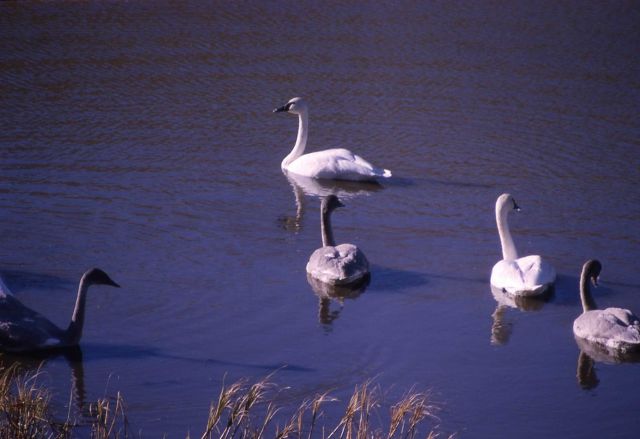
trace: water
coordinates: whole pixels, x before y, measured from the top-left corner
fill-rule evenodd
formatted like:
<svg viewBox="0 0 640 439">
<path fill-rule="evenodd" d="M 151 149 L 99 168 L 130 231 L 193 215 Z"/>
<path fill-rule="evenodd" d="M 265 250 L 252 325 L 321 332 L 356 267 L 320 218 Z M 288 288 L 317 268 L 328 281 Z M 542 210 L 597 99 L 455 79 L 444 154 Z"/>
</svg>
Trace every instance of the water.
<svg viewBox="0 0 640 439">
<path fill-rule="evenodd" d="M 579 352 L 570 327 L 580 311 L 577 280 L 583 261 L 596 256 L 605 266 L 595 298 L 600 306 L 617 305 L 640 311 L 637 259 L 640 254 L 640 124 L 640 81 L 638 56 L 640 9 L 635 3 L 493 3 L 403 5 L 322 3 L 86 2 L 55 3 L 1 2 L 0 13 L 0 272 L 20 299 L 62 326 L 69 322 L 78 278 L 88 267 L 100 266 L 122 285 L 121 290 L 98 286 L 90 292 L 80 363 L 69 363 L 61 356 L 50 358 L 43 367 L 63 417 L 73 379 L 87 402 L 120 390 L 126 398 L 130 422 L 147 437 L 198 435 L 223 380 L 263 376 L 280 367 L 275 381 L 291 387 L 291 402 L 329 387 L 343 400 L 357 383 L 371 377 L 397 397 L 410 388 L 428 389 L 439 406 L 440 430 L 463 437 L 610 437 L 634 437 L 639 425 L 633 391 L 640 375 L 640 364 L 595 363 L 598 386 L 583 390 L 576 376 Z M 394 178 L 380 187 L 344 185 L 296 186 L 282 175 L 279 164 L 295 142 L 296 118 L 270 111 L 300 94 L 310 105 L 310 150 L 343 146 L 394 172 Z M 554 297 L 530 310 L 497 303 L 488 284 L 490 269 L 501 255 L 492 211 L 498 194 L 509 191 L 524 210 L 510 219 L 519 253 L 543 253 L 560 273 Z M 307 258 L 320 243 L 318 194 L 339 190 L 347 206 L 334 215 L 335 238 L 359 244 L 373 265 L 371 283 L 361 295 L 327 304 L 315 296 L 304 275 Z"/>
</svg>

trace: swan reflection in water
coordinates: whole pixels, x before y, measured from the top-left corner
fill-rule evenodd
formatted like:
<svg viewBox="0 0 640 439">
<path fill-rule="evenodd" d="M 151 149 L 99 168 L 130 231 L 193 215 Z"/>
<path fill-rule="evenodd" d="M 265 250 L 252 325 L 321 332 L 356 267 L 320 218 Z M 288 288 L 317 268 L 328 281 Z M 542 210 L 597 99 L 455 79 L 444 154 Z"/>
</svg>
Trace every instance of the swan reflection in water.
<svg viewBox="0 0 640 439">
<path fill-rule="evenodd" d="M 365 291 L 370 281 L 370 276 L 367 276 L 358 283 L 354 285 L 331 285 L 320 281 L 307 273 L 307 281 L 318 298 L 318 321 L 324 327 L 325 331 L 330 331 L 333 321 L 337 319 L 344 306 L 345 299 L 355 300 Z M 331 306 L 332 302 L 337 302 L 339 308 L 331 311 Z"/>
<path fill-rule="evenodd" d="M 289 231 L 298 232 L 302 229 L 305 207 L 305 196 L 317 197 L 321 198 L 330 195 L 335 195 L 342 200 L 346 200 L 360 196 L 368 196 L 375 192 L 382 190 L 383 186 L 376 182 L 363 182 L 332 180 L 322 180 L 301 176 L 283 171 L 283 173 L 292 187 L 295 199 L 296 212 L 295 216 L 284 216 L 280 218 L 283 228 Z"/>
<path fill-rule="evenodd" d="M 581 388 L 588 390 L 595 388 L 600 382 L 596 374 L 595 363 L 609 364 L 610 365 L 625 363 L 640 363 L 640 352 L 631 352 L 623 353 L 615 349 L 607 348 L 606 346 L 593 343 L 579 337 L 574 337 L 580 351 L 577 362 L 577 370 L 576 375 L 577 381 Z"/>
<path fill-rule="evenodd" d="M 52 361 L 62 356 L 66 360 L 71 372 L 70 382 L 71 394 L 76 405 L 76 410 L 81 414 L 85 406 L 86 396 L 84 378 L 83 353 L 79 346 L 41 351 L 32 352 L 27 354 L 7 353 L 0 353 L 0 368 L 6 370 L 10 368 L 16 368 L 16 372 L 21 375 L 25 373 L 33 374 L 39 372 L 47 362 Z"/>
<path fill-rule="evenodd" d="M 508 343 L 513 329 L 513 323 L 507 319 L 507 312 L 509 308 L 514 308 L 524 312 L 533 311 L 539 311 L 550 298 L 553 294 L 553 288 L 550 289 L 541 296 L 532 297 L 513 295 L 505 292 L 500 288 L 491 285 L 491 291 L 493 296 L 497 303 L 496 308 L 492 315 L 491 337 L 490 340 L 492 345 L 504 345 Z"/>
</svg>

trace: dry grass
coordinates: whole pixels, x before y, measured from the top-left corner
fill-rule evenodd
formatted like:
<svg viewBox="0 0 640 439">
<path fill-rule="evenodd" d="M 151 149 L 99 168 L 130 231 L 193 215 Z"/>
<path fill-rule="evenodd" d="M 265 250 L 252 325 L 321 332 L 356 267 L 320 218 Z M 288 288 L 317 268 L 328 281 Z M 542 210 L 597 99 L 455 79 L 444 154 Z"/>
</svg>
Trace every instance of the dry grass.
<svg viewBox="0 0 640 439">
<path fill-rule="evenodd" d="M 327 392 L 318 394 L 311 399 L 303 401 L 284 425 L 274 424 L 274 418 L 279 411 L 274 402 L 281 389 L 270 381 L 271 375 L 249 386 L 244 379 L 227 386 L 223 385 L 217 400 L 211 405 L 206 429 L 200 439 L 222 438 L 260 439 L 273 437 L 277 439 L 293 438 L 298 439 L 309 439 L 316 437 L 327 439 L 373 439 L 414 438 L 418 437 L 435 438 L 438 434 L 431 428 L 423 436 L 419 436 L 419 428 L 426 419 L 437 420 L 435 415 L 436 407 L 428 402 L 427 394 L 413 391 L 409 392 L 399 401 L 390 407 L 388 427 L 384 429 L 379 411 L 382 405 L 383 391 L 369 380 L 356 387 L 347 404 L 343 414 L 335 426 L 318 425 L 319 420 L 324 417 L 323 407 L 326 403 L 339 401 Z"/>
<path fill-rule="evenodd" d="M 39 438 L 66 438 L 70 436 L 72 426 L 69 421 L 61 422 L 55 421 L 50 411 L 50 401 L 51 395 L 49 391 L 38 383 L 40 375 L 39 371 L 27 375 L 20 373 L 16 367 L 0 370 L 0 438 L 26 439 Z"/>
<path fill-rule="evenodd" d="M 324 410 L 325 404 L 340 402 L 326 391 L 302 402 L 289 417 L 279 415 L 277 419 L 286 419 L 282 425 L 275 420 L 282 410 L 275 402 L 286 390 L 272 382 L 270 375 L 252 384 L 245 379 L 223 386 L 216 400 L 211 404 L 205 428 L 200 439 L 249 439 L 284 438 L 307 439 L 315 438 L 330 439 L 393 439 L 434 438 L 438 436 L 432 427 L 422 433 L 418 430 L 428 421 L 438 421 L 435 415 L 436 407 L 429 402 L 427 394 L 414 391 L 407 392 L 397 403 L 390 405 L 388 413 L 383 413 L 384 395 L 379 386 L 367 381 L 355 388 L 345 407 L 344 412 L 335 423 L 326 423 Z M 64 439 L 77 436 L 79 427 L 89 428 L 91 439 L 126 439 L 134 437 L 128 422 L 124 401 L 119 391 L 115 398 L 103 398 L 90 405 L 88 414 L 81 424 L 73 423 L 68 419 L 62 422 L 55 420 L 50 407 L 51 393 L 38 383 L 40 372 L 21 374 L 14 368 L 0 369 L 0 439 L 32 439 L 39 438 Z"/>
<path fill-rule="evenodd" d="M 89 417 L 91 420 L 91 439 L 122 439 L 132 437 L 129 431 L 129 425 L 125 410 L 124 401 L 119 391 L 114 399 L 105 397 L 90 405 L 89 410 Z"/>
</svg>

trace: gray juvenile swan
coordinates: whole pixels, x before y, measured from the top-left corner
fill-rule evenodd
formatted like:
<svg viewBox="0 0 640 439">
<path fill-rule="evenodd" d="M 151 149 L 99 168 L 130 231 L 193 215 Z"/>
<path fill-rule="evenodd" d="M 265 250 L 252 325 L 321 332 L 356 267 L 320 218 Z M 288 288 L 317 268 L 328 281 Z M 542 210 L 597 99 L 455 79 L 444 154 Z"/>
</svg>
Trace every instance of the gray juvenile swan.
<svg viewBox="0 0 640 439">
<path fill-rule="evenodd" d="M 68 329 L 61 329 L 43 316 L 24 305 L 11 294 L 0 294 L 0 352 L 23 352 L 70 347 L 78 344 L 82 335 L 85 313 L 86 297 L 89 287 L 94 284 L 120 287 L 104 272 L 96 267 L 85 272 L 80 281 L 75 307 Z"/>
<path fill-rule="evenodd" d="M 525 296 L 534 296 L 544 294 L 555 282 L 556 274 L 554 267 L 537 255 L 530 255 L 519 258 L 514 242 L 508 227 L 507 216 L 511 210 L 519 211 L 520 209 L 513 197 L 509 194 L 502 194 L 497 198 L 495 210 L 497 226 L 502 247 L 503 259 L 495 264 L 492 270 L 490 284 L 510 294 Z"/>
<path fill-rule="evenodd" d="M 369 275 L 369 264 L 363 252 L 353 244 L 345 244 L 335 245 L 330 220 L 330 215 L 335 208 L 344 206 L 335 195 L 330 195 L 323 199 L 321 206 L 321 230 L 323 246 L 312 253 L 306 267 L 306 271 L 314 278 L 332 285 L 341 285 L 354 284 L 362 280 Z"/>
<path fill-rule="evenodd" d="M 389 170 L 375 167 L 361 157 L 346 149 L 330 149 L 311 153 L 303 155 L 306 146 L 308 134 L 308 106 L 301 97 L 295 97 L 282 107 L 276 108 L 273 112 L 286 112 L 298 115 L 299 119 L 299 128 L 295 145 L 292 150 L 284 159 L 281 164 L 282 170 L 306 177 L 322 179 L 350 180 L 355 181 L 367 181 L 374 180 L 379 177 L 388 178 L 392 175 Z"/>
<path fill-rule="evenodd" d="M 580 281 L 580 294 L 583 312 L 573 323 L 573 332 L 576 337 L 604 347 L 614 352 L 623 354 L 640 350 L 640 319 L 627 309 L 617 308 L 607 308 L 603 310 L 598 310 L 590 291 L 589 281 L 591 280 L 595 287 L 602 267 L 600 262 L 596 260 L 588 260 L 583 266 Z"/>
</svg>

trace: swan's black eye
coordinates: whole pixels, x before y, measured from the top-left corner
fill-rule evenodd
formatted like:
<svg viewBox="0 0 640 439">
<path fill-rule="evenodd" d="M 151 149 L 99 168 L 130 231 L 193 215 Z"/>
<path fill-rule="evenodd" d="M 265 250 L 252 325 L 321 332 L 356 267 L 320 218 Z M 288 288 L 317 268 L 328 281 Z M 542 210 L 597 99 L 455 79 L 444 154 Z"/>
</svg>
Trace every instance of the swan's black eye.
<svg viewBox="0 0 640 439">
<path fill-rule="evenodd" d="M 286 103 L 285 110 L 285 111 L 289 111 L 293 105 L 293 103 L 288 103 L 287 105 Z"/>
</svg>

